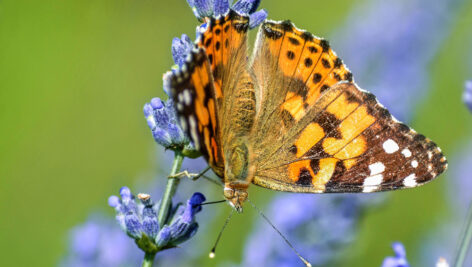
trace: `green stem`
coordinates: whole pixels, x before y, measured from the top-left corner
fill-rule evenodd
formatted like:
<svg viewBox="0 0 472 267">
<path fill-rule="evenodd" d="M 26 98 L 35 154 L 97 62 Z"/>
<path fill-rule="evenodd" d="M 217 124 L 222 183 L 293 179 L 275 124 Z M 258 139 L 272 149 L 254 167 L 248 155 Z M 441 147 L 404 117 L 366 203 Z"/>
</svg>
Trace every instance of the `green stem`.
<svg viewBox="0 0 472 267">
<path fill-rule="evenodd" d="M 166 187 L 160 206 L 158 214 L 158 221 L 161 228 L 162 228 L 169 213 L 171 207 L 172 199 L 176 191 L 178 185 L 180 181 L 180 178 L 168 178 Z M 178 173 L 180 170 L 184 157 L 180 151 L 176 151 L 175 154 L 173 163 L 171 171 L 169 176 L 172 176 Z"/>
<path fill-rule="evenodd" d="M 462 267 L 464 263 L 465 258 L 467 254 L 468 249 L 469 249 L 472 237 L 472 203 L 469 207 L 469 210 L 466 223 L 464 234 L 460 245 L 458 254 L 456 258 L 455 267 Z"/>
<path fill-rule="evenodd" d="M 153 263 L 156 253 L 147 253 L 146 251 L 145 255 L 142 265 L 142 267 L 152 267 Z"/>
</svg>

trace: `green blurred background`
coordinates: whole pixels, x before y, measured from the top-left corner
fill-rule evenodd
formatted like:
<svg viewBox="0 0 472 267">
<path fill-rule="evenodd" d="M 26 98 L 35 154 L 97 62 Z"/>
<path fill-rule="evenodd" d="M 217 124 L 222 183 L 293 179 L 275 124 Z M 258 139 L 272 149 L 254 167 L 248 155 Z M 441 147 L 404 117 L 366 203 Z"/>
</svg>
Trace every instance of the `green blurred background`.
<svg viewBox="0 0 472 267">
<path fill-rule="evenodd" d="M 2 266 L 51 266 L 56 264 L 66 251 L 68 229 L 86 220 L 90 213 L 98 211 L 113 216 L 112 211 L 106 204 L 107 196 L 116 193 L 121 185 L 133 186 L 138 178 L 142 181 L 153 179 L 153 172 L 159 164 L 155 157 L 156 147 L 143 117 L 142 106 L 154 96 L 165 96 L 161 89 L 162 75 L 173 64 L 170 48 L 172 38 L 187 32 L 193 39 L 196 21 L 185 0 L 134 0 L 4 1 L 0 2 L 0 246 Z M 471 139 L 472 119 L 460 101 L 464 80 L 472 78 L 470 58 L 472 39 L 472 1 L 468 1 L 453 20 L 452 29 L 440 51 L 430 65 L 431 87 L 426 98 L 420 101 L 412 126 L 440 144 L 447 156 L 453 154 L 464 140 Z M 440 224 L 449 214 L 443 187 L 451 176 L 446 175 L 430 185 L 417 189 L 392 193 L 389 203 L 362 220 L 359 238 L 345 253 L 350 266 L 378 266 L 385 255 L 391 255 L 390 242 L 400 240 L 406 245 L 412 262 L 418 262 L 419 237 Z M 299 26 L 321 36 L 328 36 L 341 25 L 352 8 L 362 1 L 299 1 L 265 0 L 262 4 L 272 19 L 291 19 Z M 221 245 L 216 260 L 208 261 L 205 254 L 199 263 L 203 265 L 215 265 L 223 261 L 239 262 L 245 239 L 256 216 L 250 211 L 242 216 L 236 216 Z M 257 201 L 262 203 L 275 194 L 258 188 L 251 188 L 252 195 L 257 191 Z M 215 209 L 221 211 L 221 218 L 213 224 L 219 228 L 227 209 Z M 210 244 L 217 234 L 209 236 Z"/>
</svg>

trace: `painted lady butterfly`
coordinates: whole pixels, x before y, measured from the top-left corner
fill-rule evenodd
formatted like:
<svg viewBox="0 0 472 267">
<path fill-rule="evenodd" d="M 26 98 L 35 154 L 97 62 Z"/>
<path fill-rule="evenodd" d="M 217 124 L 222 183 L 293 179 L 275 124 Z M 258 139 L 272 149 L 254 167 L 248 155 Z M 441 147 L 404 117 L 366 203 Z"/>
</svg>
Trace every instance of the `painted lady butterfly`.
<svg viewBox="0 0 472 267">
<path fill-rule="evenodd" d="M 195 47 L 180 70 L 167 74 L 181 125 L 196 146 L 206 158 L 211 168 L 224 181 L 224 196 L 237 211 L 241 211 L 243 202 L 247 199 L 247 188 L 251 182 L 273 190 L 314 193 L 373 192 L 415 187 L 430 181 L 446 169 L 448 163 L 436 144 L 397 120 L 379 103 L 374 95 L 357 87 L 351 73 L 331 48 L 327 41 L 295 27 L 290 21 L 276 22 L 267 20 L 260 26 L 252 57 L 248 58 L 248 38 L 249 18 L 231 10 L 226 15 L 215 18 L 207 18 L 207 25 L 197 41 Z"/>
</svg>

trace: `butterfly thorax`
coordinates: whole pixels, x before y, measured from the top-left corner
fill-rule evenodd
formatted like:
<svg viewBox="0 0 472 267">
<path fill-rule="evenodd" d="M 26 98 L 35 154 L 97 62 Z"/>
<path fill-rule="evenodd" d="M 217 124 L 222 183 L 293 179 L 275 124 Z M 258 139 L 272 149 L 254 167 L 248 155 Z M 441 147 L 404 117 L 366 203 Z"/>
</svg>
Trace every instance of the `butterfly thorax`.
<svg viewBox="0 0 472 267">
<path fill-rule="evenodd" d="M 247 197 L 247 188 L 252 181 L 254 174 L 251 157 L 251 147 L 249 137 L 253 127 L 256 111 L 256 104 L 254 86 L 249 75 L 245 74 L 239 79 L 234 103 L 231 103 L 231 122 L 228 123 L 228 137 L 224 146 L 225 162 L 225 168 L 224 179 L 225 183 L 224 196 L 238 212 L 242 212 L 242 205 Z"/>
</svg>

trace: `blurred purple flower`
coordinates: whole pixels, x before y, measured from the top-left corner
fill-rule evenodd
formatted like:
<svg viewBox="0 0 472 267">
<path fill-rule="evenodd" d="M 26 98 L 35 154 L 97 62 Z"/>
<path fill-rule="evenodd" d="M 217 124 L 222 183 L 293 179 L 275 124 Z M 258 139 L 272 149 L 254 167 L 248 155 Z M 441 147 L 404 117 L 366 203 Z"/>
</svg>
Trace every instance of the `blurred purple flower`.
<svg viewBox="0 0 472 267">
<path fill-rule="evenodd" d="M 382 267 L 408 267 L 410 266 L 406 258 L 406 251 L 402 243 L 397 242 L 392 244 L 392 247 L 394 251 L 395 255 L 394 257 L 390 256 L 385 258 L 382 264 Z"/>
<path fill-rule="evenodd" d="M 206 17 L 217 17 L 225 14 L 231 9 L 242 15 L 250 15 L 250 25 L 249 25 L 251 29 L 256 27 L 264 21 L 267 17 L 267 12 L 264 10 L 257 11 L 260 4 L 261 0 L 238 0 L 230 9 L 230 2 L 227 0 L 187 0 L 188 4 L 192 9 L 196 17 L 200 20 L 202 20 Z M 206 22 L 204 26 L 206 26 Z"/>
<path fill-rule="evenodd" d="M 415 105 L 418 100 L 423 98 L 429 85 L 428 66 L 449 34 L 451 23 L 463 0 L 439 1 L 415 0 L 401 0 L 379 1 L 370 0 L 365 4 L 356 7 L 345 24 L 333 39 L 334 47 L 342 57 L 353 73 L 359 86 L 373 92 L 386 107 L 400 120 L 409 120 Z"/>
<path fill-rule="evenodd" d="M 450 170 L 448 182 L 448 193 L 451 207 L 452 207 L 450 216 L 448 216 L 449 220 L 442 224 L 439 228 L 435 229 L 427 236 L 423 239 L 421 250 L 422 254 L 421 261 L 421 265 L 426 266 L 433 266 L 439 257 L 445 258 L 449 263 L 453 262 L 459 242 L 462 238 L 461 231 L 465 227 L 468 209 L 472 202 L 472 196 L 469 189 L 472 188 L 471 170 L 472 162 L 472 143 L 468 142 L 462 150 L 454 155 L 450 163 Z M 464 266 L 472 266 L 472 253 L 469 253 Z"/>
<path fill-rule="evenodd" d="M 314 266 L 324 266 L 341 254 L 340 248 L 352 242 L 356 234 L 355 230 L 363 210 L 372 202 L 379 203 L 376 195 L 341 195 L 319 196 L 294 194 L 292 195 L 282 195 L 278 197 L 270 204 L 268 216 L 279 229 L 292 242 L 302 255 Z M 301 264 L 300 259 L 287 246 L 279 236 L 265 222 L 260 220 L 249 240 L 246 247 L 242 266 L 296 266 Z"/>
<path fill-rule="evenodd" d="M 469 80 L 465 82 L 465 87 L 463 95 L 463 100 L 467 106 L 471 113 L 472 111 L 472 80 Z"/>
<path fill-rule="evenodd" d="M 122 232 L 120 228 L 112 221 L 97 217 L 93 217 L 85 223 L 75 227 L 71 230 L 69 239 L 70 243 L 66 258 L 61 261 L 60 266 L 69 267 L 97 267 L 138 266 L 142 260 L 143 254 Z"/>
<path fill-rule="evenodd" d="M 467 144 L 463 145 L 463 149 L 454 156 L 454 160 L 451 160 L 451 173 L 452 179 L 449 179 L 449 196 L 453 206 L 456 214 L 460 215 L 461 220 L 465 219 L 469 205 L 472 203 L 472 195 L 470 192 L 470 188 L 472 188 L 472 176 L 471 172 L 472 160 L 472 141 Z"/>
</svg>

